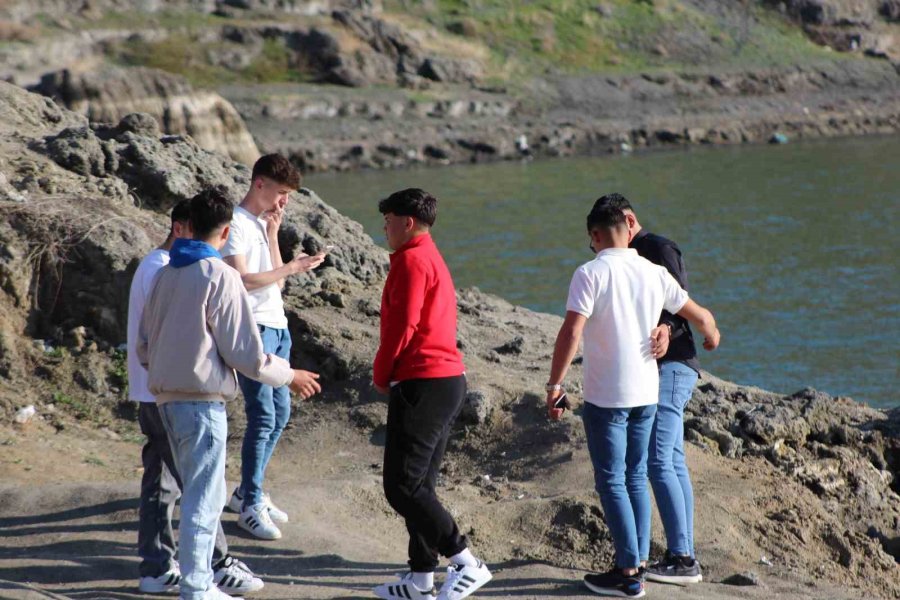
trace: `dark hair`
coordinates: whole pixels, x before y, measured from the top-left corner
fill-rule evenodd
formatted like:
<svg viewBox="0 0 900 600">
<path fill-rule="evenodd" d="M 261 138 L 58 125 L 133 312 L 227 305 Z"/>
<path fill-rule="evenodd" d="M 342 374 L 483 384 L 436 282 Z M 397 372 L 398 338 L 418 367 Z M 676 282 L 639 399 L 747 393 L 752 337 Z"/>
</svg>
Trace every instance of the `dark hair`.
<svg viewBox="0 0 900 600">
<path fill-rule="evenodd" d="M 252 171 L 252 180 L 261 177 L 265 177 L 294 190 L 298 190 L 300 186 L 301 177 L 300 173 L 286 157 L 276 153 L 265 155 L 259 158 L 254 165 Z"/>
<path fill-rule="evenodd" d="M 594 210 L 606 206 L 612 207 L 621 211 L 630 210 L 634 211 L 630 203 L 622 194 L 616 193 L 612 193 L 600 197 L 595 203 L 593 207 Z"/>
<path fill-rule="evenodd" d="M 215 231 L 224 225 L 230 223 L 233 215 L 233 207 L 231 201 L 219 190 L 212 188 L 206 188 L 190 200 L 190 220 L 194 238 L 200 240 L 206 239 Z"/>
<path fill-rule="evenodd" d="M 177 222 L 186 222 L 190 221 L 190 200 L 184 199 L 178 202 L 172 209 L 170 217 L 172 226 Z"/>
<path fill-rule="evenodd" d="M 621 209 L 608 205 L 604 205 L 598 206 L 596 204 L 587 217 L 587 228 L 589 232 L 598 229 L 609 231 L 620 228 L 626 224 L 625 216 Z"/>
<path fill-rule="evenodd" d="M 433 225 L 436 219 L 436 209 L 437 199 L 422 189 L 414 188 L 408 188 L 394 193 L 379 202 L 379 212 L 383 214 L 392 213 L 399 216 L 410 216 L 429 227 Z"/>
</svg>

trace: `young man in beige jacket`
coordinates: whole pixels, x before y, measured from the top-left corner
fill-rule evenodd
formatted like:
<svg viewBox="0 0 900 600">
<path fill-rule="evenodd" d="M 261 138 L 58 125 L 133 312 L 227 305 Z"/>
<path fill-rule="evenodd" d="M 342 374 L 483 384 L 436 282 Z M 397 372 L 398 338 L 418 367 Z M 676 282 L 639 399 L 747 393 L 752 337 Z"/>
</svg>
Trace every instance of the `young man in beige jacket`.
<svg viewBox="0 0 900 600">
<path fill-rule="evenodd" d="M 217 191 L 205 190 L 191 200 L 190 216 L 193 240 L 178 239 L 172 246 L 170 264 L 161 270 L 142 314 L 136 354 L 148 371 L 149 391 L 155 396 L 183 484 L 182 513 L 179 535 L 182 575 L 180 591 L 182 600 L 217 600 L 230 598 L 214 585 L 211 563 L 216 528 L 225 500 L 225 448 L 228 428 L 224 403 L 238 394 L 236 371 L 272 386 L 286 386 L 305 399 L 320 391 L 316 373 L 291 369 L 287 360 L 265 352 L 240 275 L 222 261 L 219 251 L 228 239 L 232 204 Z"/>
</svg>

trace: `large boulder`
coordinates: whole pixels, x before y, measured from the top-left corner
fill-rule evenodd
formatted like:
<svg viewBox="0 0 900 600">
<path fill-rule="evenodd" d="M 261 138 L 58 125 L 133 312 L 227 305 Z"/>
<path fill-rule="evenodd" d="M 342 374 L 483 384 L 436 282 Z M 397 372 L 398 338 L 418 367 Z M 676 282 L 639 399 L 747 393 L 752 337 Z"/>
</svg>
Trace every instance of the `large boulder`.
<svg viewBox="0 0 900 600">
<path fill-rule="evenodd" d="M 194 89 L 184 78 L 155 69 L 139 68 L 106 68 L 99 71 L 82 72 L 66 69 L 46 74 L 31 90 L 49 97 L 68 109 L 85 116 L 93 123 L 117 123 L 126 115 L 137 112 L 151 114 L 165 133 L 176 135 L 189 135 L 203 148 L 225 154 L 244 164 L 252 164 L 260 154 L 240 115 L 231 104 L 217 93 Z"/>
</svg>

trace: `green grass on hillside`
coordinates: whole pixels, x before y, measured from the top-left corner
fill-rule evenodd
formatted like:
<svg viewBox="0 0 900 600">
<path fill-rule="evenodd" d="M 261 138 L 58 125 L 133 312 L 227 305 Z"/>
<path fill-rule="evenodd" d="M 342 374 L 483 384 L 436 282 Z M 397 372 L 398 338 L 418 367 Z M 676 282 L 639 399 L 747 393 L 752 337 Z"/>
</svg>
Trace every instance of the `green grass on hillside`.
<svg viewBox="0 0 900 600">
<path fill-rule="evenodd" d="M 155 68 L 183 76 L 196 86 L 208 88 L 230 83 L 272 83 L 309 81 L 309 76 L 302 68 L 292 63 L 292 52 L 278 40 L 265 40 L 260 55 L 246 68 L 235 70 L 216 64 L 210 57 L 227 49 L 228 45 L 222 42 L 198 42 L 192 34 L 176 33 L 160 41 L 130 40 L 120 43 L 112 53 L 114 61 L 127 66 L 141 66 Z"/>
<path fill-rule="evenodd" d="M 570 72 L 629 72 L 660 68 L 690 69 L 712 67 L 746 68 L 783 65 L 832 57 L 826 51 L 807 40 L 800 29 L 759 6 L 727 3 L 721 11 L 707 12 L 682 0 L 438 0 L 431 2 L 408 0 L 385 0 L 386 11 L 415 16 L 437 27 L 481 41 L 492 51 L 492 72 L 505 78 L 555 68 Z"/>
</svg>

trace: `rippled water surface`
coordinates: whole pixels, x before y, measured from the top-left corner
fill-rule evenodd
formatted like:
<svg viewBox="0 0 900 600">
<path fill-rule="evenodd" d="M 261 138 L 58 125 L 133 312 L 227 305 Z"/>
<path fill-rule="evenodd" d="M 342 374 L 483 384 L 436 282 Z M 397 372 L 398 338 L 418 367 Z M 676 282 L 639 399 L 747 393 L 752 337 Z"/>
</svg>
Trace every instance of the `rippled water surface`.
<svg viewBox="0 0 900 600">
<path fill-rule="evenodd" d="M 712 355 L 701 351 L 704 366 L 723 378 L 788 393 L 807 385 L 884 407 L 900 405 L 898 366 L 900 362 L 900 241 L 900 138 L 877 138 L 769 146 L 697 149 L 615 157 L 598 157 L 396 171 L 329 174 L 310 177 L 304 183 L 341 211 L 362 223 L 377 242 L 384 243 L 376 201 L 399 188 L 424 187 L 439 198 L 439 215 L 434 234 L 459 286 L 475 286 L 536 310 L 563 314 L 571 271 L 590 258 L 583 219 L 599 194 L 620 191 L 631 200 L 645 228 L 676 240 L 684 251 L 692 296 L 715 312 L 723 334 L 723 346 Z"/>
</svg>

